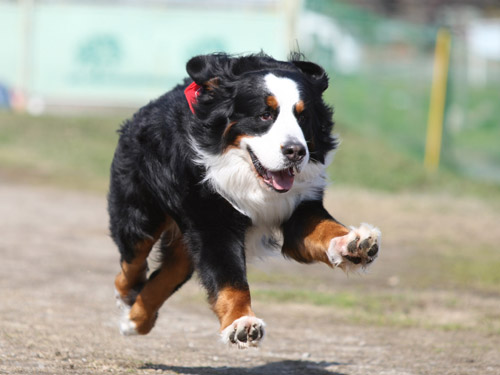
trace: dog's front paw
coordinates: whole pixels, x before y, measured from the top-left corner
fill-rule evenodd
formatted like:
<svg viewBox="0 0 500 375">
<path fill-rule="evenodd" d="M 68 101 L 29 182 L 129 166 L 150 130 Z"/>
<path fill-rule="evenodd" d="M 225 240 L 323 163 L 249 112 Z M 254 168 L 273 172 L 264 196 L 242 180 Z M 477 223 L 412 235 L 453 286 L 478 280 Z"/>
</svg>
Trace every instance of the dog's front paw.
<svg viewBox="0 0 500 375">
<path fill-rule="evenodd" d="M 262 320 L 255 317 L 247 316 L 243 316 L 232 323 L 221 332 L 221 337 L 223 342 L 235 345 L 240 349 L 251 347 L 257 347 L 264 335 L 264 330 L 265 324 Z"/>
<path fill-rule="evenodd" d="M 370 264 L 376 259 L 379 250 L 381 233 L 379 229 L 367 224 L 361 224 L 359 228 L 351 227 L 349 234 L 339 237 L 333 238 L 330 242 L 328 250 L 328 257 L 332 265 L 342 268 L 345 271 L 353 271 L 360 267 L 366 268 Z"/>
</svg>

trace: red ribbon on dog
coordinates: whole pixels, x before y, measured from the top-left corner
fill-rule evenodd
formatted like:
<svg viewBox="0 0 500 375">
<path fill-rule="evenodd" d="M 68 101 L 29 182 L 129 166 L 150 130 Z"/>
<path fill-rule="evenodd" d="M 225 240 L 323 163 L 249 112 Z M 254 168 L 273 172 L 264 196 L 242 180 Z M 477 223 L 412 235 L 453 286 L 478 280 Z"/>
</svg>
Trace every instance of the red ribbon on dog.
<svg viewBox="0 0 500 375">
<path fill-rule="evenodd" d="M 194 115 L 194 110 L 193 105 L 197 103 L 197 97 L 200 95 L 202 87 L 195 82 L 192 82 L 184 91 L 184 93 L 190 108 L 190 109 Z"/>
</svg>

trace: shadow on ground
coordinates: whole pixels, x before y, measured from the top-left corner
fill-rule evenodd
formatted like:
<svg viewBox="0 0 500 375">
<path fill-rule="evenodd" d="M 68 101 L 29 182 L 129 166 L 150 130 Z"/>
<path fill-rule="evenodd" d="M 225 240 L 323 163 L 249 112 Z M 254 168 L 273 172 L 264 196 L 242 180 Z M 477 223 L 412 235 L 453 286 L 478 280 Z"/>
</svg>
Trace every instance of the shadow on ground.
<svg viewBox="0 0 500 375">
<path fill-rule="evenodd" d="M 348 375 L 344 373 L 332 372 L 325 369 L 331 366 L 340 365 L 340 363 L 323 361 L 319 362 L 296 360 L 287 360 L 283 361 L 273 362 L 267 364 L 251 368 L 223 367 L 196 367 L 174 366 L 168 365 L 147 363 L 139 369 L 150 369 L 168 371 L 172 371 L 179 374 L 192 375 L 265 375 L 289 374 L 325 375 Z"/>
</svg>

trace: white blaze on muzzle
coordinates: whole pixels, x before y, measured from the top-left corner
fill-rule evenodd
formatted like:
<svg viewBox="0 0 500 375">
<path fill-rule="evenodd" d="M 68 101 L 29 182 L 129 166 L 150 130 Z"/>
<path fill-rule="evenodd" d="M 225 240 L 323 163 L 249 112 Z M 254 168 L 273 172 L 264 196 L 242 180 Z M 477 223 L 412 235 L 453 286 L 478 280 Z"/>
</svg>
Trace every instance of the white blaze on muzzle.
<svg viewBox="0 0 500 375">
<path fill-rule="evenodd" d="M 309 155 L 305 138 L 294 114 L 294 107 L 300 100 L 300 95 L 296 82 L 288 78 L 278 77 L 272 74 L 267 74 L 264 79 L 268 90 L 277 99 L 279 108 L 278 115 L 270 129 L 263 135 L 244 139 L 245 146 L 249 146 L 253 154 L 252 158 L 255 157 L 263 168 L 261 175 L 267 183 L 272 185 L 277 190 L 288 190 L 293 186 L 294 170 L 299 172 L 309 159 Z M 305 156 L 298 162 L 292 166 L 289 160 L 283 152 L 283 147 L 291 143 L 301 145 L 306 151 Z"/>
</svg>

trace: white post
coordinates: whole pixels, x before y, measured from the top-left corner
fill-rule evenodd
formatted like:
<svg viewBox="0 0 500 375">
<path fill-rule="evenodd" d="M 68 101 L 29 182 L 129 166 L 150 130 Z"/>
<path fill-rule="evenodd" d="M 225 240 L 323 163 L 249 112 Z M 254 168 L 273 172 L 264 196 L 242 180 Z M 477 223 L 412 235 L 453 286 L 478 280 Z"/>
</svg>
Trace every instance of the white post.
<svg viewBox="0 0 500 375">
<path fill-rule="evenodd" d="M 20 76 L 19 80 L 15 89 L 17 98 L 16 109 L 21 110 L 25 110 L 27 101 L 30 94 L 31 84 L 32 65 L 33 53 L 33 45 L 32 41 L 33 33 L 34 14 L 35 0 L 22 0 L 21 3 L 22 10 L 21 11 L 22 23 L 21 43 L 22 43 L 20 63 L 21 63 Z"/>
</svg>

